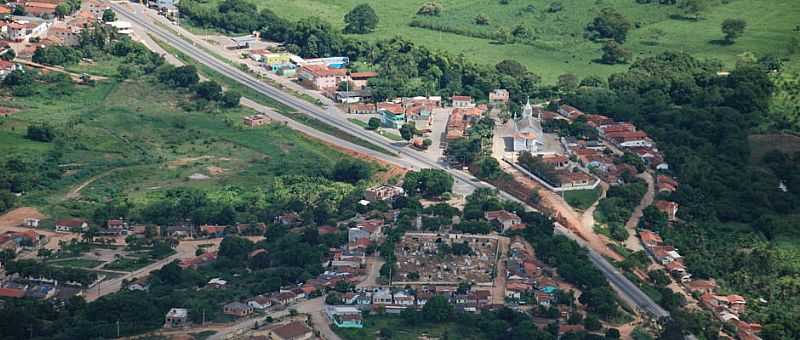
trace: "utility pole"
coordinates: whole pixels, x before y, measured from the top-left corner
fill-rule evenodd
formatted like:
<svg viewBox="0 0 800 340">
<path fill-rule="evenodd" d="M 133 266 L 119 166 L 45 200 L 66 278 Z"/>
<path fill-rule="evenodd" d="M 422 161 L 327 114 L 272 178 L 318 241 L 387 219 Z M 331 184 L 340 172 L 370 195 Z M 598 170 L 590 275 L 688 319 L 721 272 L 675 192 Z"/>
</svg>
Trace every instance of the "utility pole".
<svg viewBox="0 0 800 340">
<path fill-rule="evenodd" d="M 121 337 L 120 336 L 120 323 L 119 318 L 116 322 L 117 338 Z"/>
</svg>

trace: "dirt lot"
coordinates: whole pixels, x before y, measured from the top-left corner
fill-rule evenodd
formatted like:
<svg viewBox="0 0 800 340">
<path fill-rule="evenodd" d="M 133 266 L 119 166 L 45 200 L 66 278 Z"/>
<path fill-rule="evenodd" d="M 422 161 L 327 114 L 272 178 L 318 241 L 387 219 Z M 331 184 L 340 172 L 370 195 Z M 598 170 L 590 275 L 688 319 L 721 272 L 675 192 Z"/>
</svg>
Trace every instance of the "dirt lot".
<svg viewBox="0 0 800 340">
<path fill-rule="evenodd" d="M 34 208 L 27 207 L 23 207 L 12 210 L 0 217 L 0 233 L 3 233 L 7 231 L 27 231 L 32 229 L 21 226 L 25 218 L 33 218 L 44 219 L 46 216 Z M 52 250 L 57 250 L 59 241 L 68 241 L 79 237 L 79 234 L 67 233 L 57 233 L 52 231 L 40 229 L 33 229 L 38 233 L 47 236 L 49 240 L 45 247 Z"/>
</svg>

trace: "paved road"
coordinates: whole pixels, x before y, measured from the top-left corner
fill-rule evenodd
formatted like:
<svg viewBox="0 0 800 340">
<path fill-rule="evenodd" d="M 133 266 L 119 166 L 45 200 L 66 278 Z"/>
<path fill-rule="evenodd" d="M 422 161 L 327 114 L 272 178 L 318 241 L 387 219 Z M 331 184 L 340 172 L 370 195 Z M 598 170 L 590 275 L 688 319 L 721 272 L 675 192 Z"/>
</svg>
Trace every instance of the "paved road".
<svg viewBox="0 0 800 340">
<path fill-rule="evenodd" d="M 159 269 L 177 259 L 180 257 L 180 253 L 178 253 L 158 261 L 128 274 L 106 281 L 100 282 L 94 287 L 87 290 L 84 297 L 87 302 L 91 302 L 105 295 L 117 292 L 122 288 L 122 281 L 127 279 L 128 280 L 138 277 L 146 276 L 150 273 Z"/>
<path fill-rule="evenodd" d="M 129 3 L 130 7 L 112 3 L 112 7 L 120 16 L 138 26 L 197 61 L 266 96 L 357 137 L 370 141 L 377 145 L 397 153 L 397 157 L 388 156 L 383 153 L 353 145 L 353 149 L 378 159 L 384 160 L 413 169 L 428 168 L 443 169 L 453 176 L 458 185 L 465 185 L 475 188 L 483 187 L 492 188 L 494 187 L 460 171 L 448 169 L 438 160 L 432 160 L 406 147 L 404 143 L 393 143 L 346 121 L 343 114 L 334 114 L 306 101 L 285 93 L 262 82 L 252 76 L 209 55 L 201 49 L 179 37 L 172 32 L 154 24 L 142 16 L 131 12 L 131 6 L 139 6 Z M 623 297 L 640 308 L 658 317 L 668 316 L 668 313 L 659 307 L 640 290 L 617 271 L 605 260 L 590 249 L 590 257 Z M 319 133 L 327 140 L 337 144 L 349 146 L 353 144 L 332 136 Z M 507 193 L 501 192 L 501 196 L 510 200 L 521 202 Z M 287 122 L 292 120 L 286 117 Z"/>
</svg>

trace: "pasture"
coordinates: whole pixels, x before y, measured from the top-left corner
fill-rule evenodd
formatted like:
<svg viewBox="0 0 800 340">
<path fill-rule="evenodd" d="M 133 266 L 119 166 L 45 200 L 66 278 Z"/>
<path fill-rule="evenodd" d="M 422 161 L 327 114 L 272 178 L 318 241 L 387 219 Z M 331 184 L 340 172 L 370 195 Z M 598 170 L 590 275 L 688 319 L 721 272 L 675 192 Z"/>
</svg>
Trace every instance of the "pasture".
<svg viewBox="0 0 800 340">
<path fill-rule="evenodd" d="M 700 58 L 714 58 L 722 60 L 727 68 L 733 67 L 741 54 L 747 52 L 760 56 L 770 54 L 789 58 L 788 44 L 794 35 L 800 39 L 800 32 L 793 31 L 800 23 L 800 7 L 792 0 L 740 0 L 712 1 L 713 5 L 700 13 L 698 21 L 685 16 L 682 10 L 673 5 L 639 4 L 632 0 L 562 0 L 560 11 L 550 11 L 551 0 L 508 0 L 506 5 L 499 0 L 440 0 L 443 10 L 439 17 L 416 16 L 416 11 L 425 1 L 400 0 L 396 1 L 377 0 L 369 2 L 381 19 L 375 32 L 360 37 L 371 40 L 401 36 L 432 49 L 463 55 L 474 62 L 493 65 L 504 59 L 517 60 L 542 77 L 546 83 L 554 83 L 559 75 L 572 72 L 582 78 L 590 75 L 605 76 L 626 69 L 625 65 L 605 65 L 592 62 L 600 57 L 599 44 L 583 39 L 583 29 L 602 8 L 612 7 L 627 17 L 636 26 L 629 34 L 625 47 L 631 49 L 635 57 L 644 57 L 668 50 L 688 52 Z M 298 19 L 312 15 L 319 17 L 342 29 L 344 14 L 364 0 L 297 0 L 288 2 L 279 0 L 251 0 L 261 8 L 268 8 L 281 16 L 292 19 Z M 526 27 L 535 38 L 530 44 L 501 44 L 490 40 L 408 26 L 412 20 L 435 24 L 457 30 L 479 33 L 492 33 L 501 29 L 510 32 L 517 24 Z M 748 24 L 745 33 L 734 45 L 721 44 L 720 22 L 728 18 L 743 18 Z M 474 20 L 478 13 L 489 18 L 489 25 L 475 25 Z M 222 0 L 209 0 L 209 6 L 215 5 Z"/>
</svg>

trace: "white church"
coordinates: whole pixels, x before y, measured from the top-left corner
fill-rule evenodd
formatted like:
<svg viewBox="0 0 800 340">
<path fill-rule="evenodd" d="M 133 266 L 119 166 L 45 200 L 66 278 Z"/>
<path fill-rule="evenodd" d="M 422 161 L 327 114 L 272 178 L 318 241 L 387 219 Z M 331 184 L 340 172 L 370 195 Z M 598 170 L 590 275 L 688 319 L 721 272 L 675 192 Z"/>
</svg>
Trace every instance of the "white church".
<svg viewBox="0 0 800 340">
<path fill-rule="evenodd" d="M 541 125 L 541 110 L 538 110 L 537 117 L 533 117 L 533 108 L 528 100 L 524 108 L 521 116 L 513 122 L 514 131 L 513 138 L 513 151 L 518 152 L 527 151 L 531 153 L 537 153 L 543 144 L 542 140 L 543 132 Z"/>
</svg>

